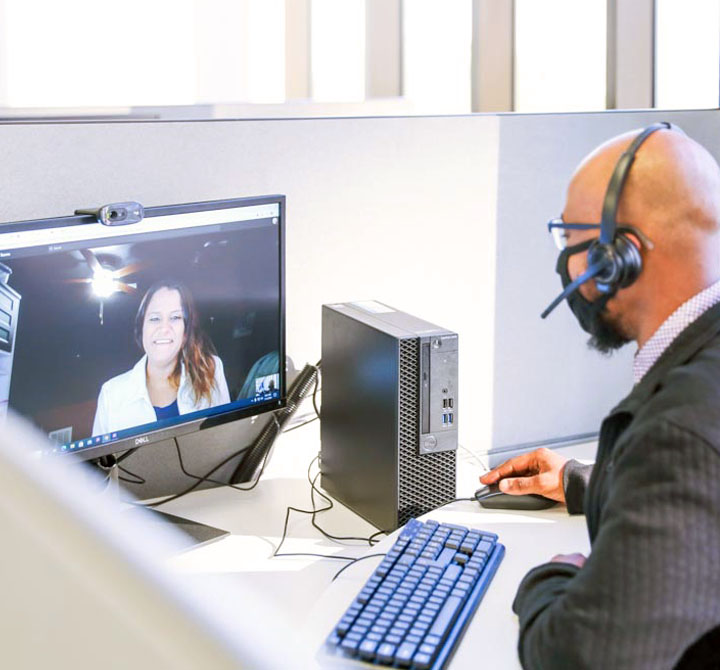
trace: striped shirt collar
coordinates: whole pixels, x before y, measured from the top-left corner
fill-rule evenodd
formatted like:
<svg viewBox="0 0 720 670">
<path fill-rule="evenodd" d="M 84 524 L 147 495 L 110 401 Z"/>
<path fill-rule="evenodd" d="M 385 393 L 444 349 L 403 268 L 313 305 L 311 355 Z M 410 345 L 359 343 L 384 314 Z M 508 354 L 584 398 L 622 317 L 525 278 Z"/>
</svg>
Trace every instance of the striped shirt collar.
<svg viewBox="0 0 720 670">
<path fill-rule="evenodd" d="M 645 375 L 675 339 L 691 324 L 710 308 L 720 302 L 720 280 L 700 292 L 685 302 L 670 315 L 637 353 L 634 360 L 633 369 L 633 380 L 635 384 L 639 383 Z"/>
</svg>

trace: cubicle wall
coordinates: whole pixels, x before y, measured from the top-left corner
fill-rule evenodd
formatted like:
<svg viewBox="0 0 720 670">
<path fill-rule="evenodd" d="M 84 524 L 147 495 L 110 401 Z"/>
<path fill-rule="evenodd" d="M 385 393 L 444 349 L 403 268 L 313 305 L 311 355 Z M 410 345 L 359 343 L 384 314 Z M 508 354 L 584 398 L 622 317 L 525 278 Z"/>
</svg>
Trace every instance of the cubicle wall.
<svg viewBox="0 0 720 670">
<path fill-rule="evenodd" d="M 615 133 L 659 118 L 677 121 L 720 156 L 720 146 L 711 133 L 718 112 L 501 116 L 85 123 L 0 125 L 1 222 L 70 214 L 76 209 L 133 199 L 147 206 L 274 193 L 287 194 L 287 350 L 297 366 L 320 358 L 320 304 L 359 299 L 376 299 L 460 333 L 460 441 L 476 453 L 595 431 L 602 415 L 629 388 L 629 351 L 609 362 L 585 350 L 584 340 L 564 306 L 545 323 L 538 314 L 558 291 L 554 248 L 545 233 L 544 221 L 561 211 L 566 180 L 581 157 L 598 142 Z M 254 430 L 248 421 L 197 433 L 182 440 L 187 467 L 198 473 L 240 446 Z M 155 445 L 135 454 L 138 466 L 153 473 L 143 493 L 150 495 L 176 487 L 182 479 L 172 445 Z"/>
</svg>

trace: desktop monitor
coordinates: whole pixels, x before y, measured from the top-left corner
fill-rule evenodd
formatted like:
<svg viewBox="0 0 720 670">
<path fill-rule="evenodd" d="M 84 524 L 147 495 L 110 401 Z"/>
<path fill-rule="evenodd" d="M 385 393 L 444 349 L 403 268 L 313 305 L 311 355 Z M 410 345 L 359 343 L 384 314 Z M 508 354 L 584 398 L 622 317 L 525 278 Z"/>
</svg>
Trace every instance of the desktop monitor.
<svg viewBox="0 0 720 670">
<path fill-rule="evenodd" d="M 283 407 L 285 401 L 284 254 L 284 196 L 268 196 L 146 208 L 140 222 L 123 225 L 105 225 L 91 214 L 0 224 L 0 414 L 10 408 L 28 419 L 51 439 L 49 450 L 88 460 Z"/>
</svg>

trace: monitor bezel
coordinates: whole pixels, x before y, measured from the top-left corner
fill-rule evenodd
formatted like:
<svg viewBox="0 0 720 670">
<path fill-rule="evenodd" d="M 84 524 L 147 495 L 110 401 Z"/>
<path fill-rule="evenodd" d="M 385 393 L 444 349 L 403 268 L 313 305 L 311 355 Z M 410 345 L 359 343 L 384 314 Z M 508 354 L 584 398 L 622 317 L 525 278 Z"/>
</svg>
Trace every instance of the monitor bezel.
<svg viewBox="0 0 720 670">
<path fill-rule="evenodd" d="M 192 420 L 175 425 L 146 431 L 133 436 L 72 451 L 53 451 L 51 446 L 47 452 L 60 457 L 86 461 L 150 445 L 211 428 L 227 423 L 278 410 L 286 406 L 287 398 L 287 377 L 285 367 L 281 364 L 279 372 L 280 378 L 280 398 Z M 283 363 L 286 359 L 285 227 L 286 201 L 285 195 L 274 194 L 262 196 L 243 197 L 148 207 L 144 209 L 144 218 L 273 204 L 279 204 L 278 230 L 279 240 L 279 317 L 280 337 L 279 360 Z M 36 230 L 98 223 L 97 219 L 91 215 L 73 215 L 4 223 L 0 224 L 0 232 Z M 127 226 L 129 234 L 132 228 L 131 224 Z"/>
</svg>

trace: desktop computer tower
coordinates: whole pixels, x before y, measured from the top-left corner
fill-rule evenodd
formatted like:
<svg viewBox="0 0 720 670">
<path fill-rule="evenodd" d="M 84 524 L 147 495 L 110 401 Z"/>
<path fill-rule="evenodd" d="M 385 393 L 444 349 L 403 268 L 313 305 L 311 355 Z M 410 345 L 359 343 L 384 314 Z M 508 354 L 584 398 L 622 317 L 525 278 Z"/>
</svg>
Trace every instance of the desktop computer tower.
<svg viewBox="0 0 720 670">
<path fill-rule="evenodd" d="M 321 484 L 326 491 L 381 530 L 394 530 L 413 518 L 454 500 L 456 496 L 456 461 L 458 414 L 458 335 L 375 301 L 323 305 L 322 310 L 322 357 Z"/>
</svg>

